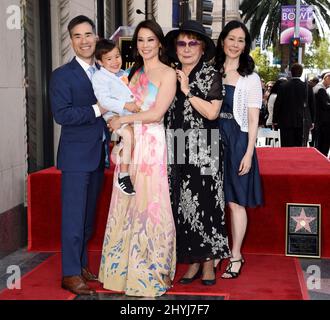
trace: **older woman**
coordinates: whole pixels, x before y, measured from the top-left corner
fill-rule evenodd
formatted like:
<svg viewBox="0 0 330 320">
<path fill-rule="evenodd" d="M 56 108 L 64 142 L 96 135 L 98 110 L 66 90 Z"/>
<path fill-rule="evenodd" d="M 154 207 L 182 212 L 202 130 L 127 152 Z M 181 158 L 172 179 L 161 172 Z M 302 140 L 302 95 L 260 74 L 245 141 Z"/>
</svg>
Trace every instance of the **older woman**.
<svg viewBox="0 0 330 320">
<path fill-rule="evenodd" d="M 223 278 L 235 278 L 239 276 L 244 260 L 241 253 L 241 248 L 245 235 L 247 223 L 246 207 L 255 207 L 262 204 L 263 200 L 261 184 L 255 147 L 258 129 L 259 111 L 262 105 L 262 90 L 260 78 L 254 71 L 255 64 L 250 55 L 251 38 L 245 25 L 239 21 L 230 21 L 223 29 L 218 39 L 216 59 L 217 66 L 223 79 L 223 86 L 224 100 L 220 116 L 219 124 L 225 147 L 224 158 L 224 187 L 226 204 L 228 204 L 231 214 L 232 236 L 232 256 L 224 274 Z"/>
<path fill-rule="evenodd" d="M 169 53 L 178 63 L 177 72 L 178 83 L 175 101 L 165 117 L 168 139 L 170 161 L 169 172 L 170 189 L 172 209 L 176 223 L 177 233 L 177 245 L 178 261 L 182 263 L 189 263 L 189 268 L 181 280 L 180 284 L 187 284 L 202 276 L 203 285 L 214 285 L 216 282 L 214 270 L 214 260 L 228 257 L 229 253 L 227 234 L 225 226 L 224 210 L 222 146 L 219 136 L 217 121 L 221 105 L 221 79 L 218 72 L 206 63 L 215 55 L 215 46 L 213 42 L 206 34 L 202 25 L 195 21 L 186 21 L 179 29 L 170 31 L 166 36 Z M 183 144 L 184 148 L 180 149 Z"/>
</svg>

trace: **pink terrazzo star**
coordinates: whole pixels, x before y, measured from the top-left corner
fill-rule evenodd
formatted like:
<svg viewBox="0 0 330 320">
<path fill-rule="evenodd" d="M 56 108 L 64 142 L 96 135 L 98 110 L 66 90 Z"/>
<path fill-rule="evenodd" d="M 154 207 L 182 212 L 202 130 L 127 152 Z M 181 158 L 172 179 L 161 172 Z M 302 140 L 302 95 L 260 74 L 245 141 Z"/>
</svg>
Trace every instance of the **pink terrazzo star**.
<svg viewBox="0 0 330 320">
<path fill-rule="evenodd" d="M 297 223 L 295 231 L 296 232 L 303 228 L 309 232 L 311 233 L 310 224 L 310 223 L 316 219 L 315 217 L 310 217 L 306 216 L 304 209 L 302 208 L 300 215 L 300 216 L 290 218 L 294 219 Z"/>
</svg>

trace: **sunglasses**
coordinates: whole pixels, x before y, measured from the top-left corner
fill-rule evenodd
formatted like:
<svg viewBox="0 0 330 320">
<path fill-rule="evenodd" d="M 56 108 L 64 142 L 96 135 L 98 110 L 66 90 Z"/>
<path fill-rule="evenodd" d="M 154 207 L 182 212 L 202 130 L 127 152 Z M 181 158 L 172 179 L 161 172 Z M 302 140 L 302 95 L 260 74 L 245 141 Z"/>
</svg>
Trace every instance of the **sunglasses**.
<svg viewBox="0 0 330 320">
<path fill-rule="evenodd" d="M 176 42 L 177 47 L 184 48 L 188 45 L 189 48 L 194 48 L 200 45 L 200 42 L 196 40 L 189 41 L 188 43 L 184 41 L 179 40 L 179 41 Z"/>
</svg>

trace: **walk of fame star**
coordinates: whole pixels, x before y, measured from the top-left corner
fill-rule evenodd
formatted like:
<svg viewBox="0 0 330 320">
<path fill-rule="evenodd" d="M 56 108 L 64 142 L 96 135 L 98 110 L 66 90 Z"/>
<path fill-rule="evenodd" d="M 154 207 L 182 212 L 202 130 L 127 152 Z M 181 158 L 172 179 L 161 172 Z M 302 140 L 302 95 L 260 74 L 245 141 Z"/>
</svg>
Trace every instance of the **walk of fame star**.
<svg viewBox="0 0 330 320">
<path fill-rule="evenodd" d="M 302 207 L 301 213 L 300 211 L 300 216 L 292 217 L 291 218 L 295 220 L 297 223 L 295 231 L 296 232 L 303 228 L 309 232 L 311 233 L 310 224 L 310 223 L 316 219 L 315 217 L 310 217 L 306 216 L 304 209 Z"/>
</svg>

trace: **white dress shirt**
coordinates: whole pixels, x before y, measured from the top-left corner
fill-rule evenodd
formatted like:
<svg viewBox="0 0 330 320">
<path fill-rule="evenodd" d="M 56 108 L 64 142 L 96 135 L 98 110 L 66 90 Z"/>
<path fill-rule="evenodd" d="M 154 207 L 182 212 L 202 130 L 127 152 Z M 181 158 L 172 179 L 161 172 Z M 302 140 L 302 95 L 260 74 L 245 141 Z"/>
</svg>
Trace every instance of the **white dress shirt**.
<svg viewBox="0 0 330 320">
<path fill-rule="evenodd" d="M 80 65 L 86 73 L 89 78 L 89 75 L 87 71 L 91 66 L 95 68 L 97 70 L 95 63 L 92 65 L 90 65 L 78 57 L 76 55 L 76 60 Z M 102 114 L 101 113 L 99 108 L 97 104 L 96 104 L 92 106 L 94 110 L 96 118 L 101 117 Z"/>
</svg>

